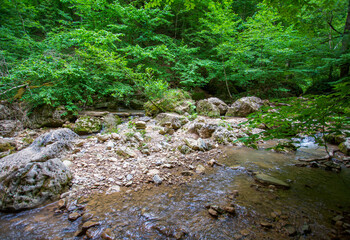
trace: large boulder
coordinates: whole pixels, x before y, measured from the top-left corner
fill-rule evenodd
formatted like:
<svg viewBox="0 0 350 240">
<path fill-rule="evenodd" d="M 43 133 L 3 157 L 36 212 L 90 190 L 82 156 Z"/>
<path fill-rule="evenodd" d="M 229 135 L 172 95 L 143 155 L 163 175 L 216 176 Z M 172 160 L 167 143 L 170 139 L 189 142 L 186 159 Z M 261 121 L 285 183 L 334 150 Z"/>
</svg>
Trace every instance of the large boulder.
<svg viewBox="0 0 350 240">
<path fill-rule="evenodd" d="M 15 135 L 16 135 L 17 132 L 23 129 L 23 125 L 20 121 L 16 120 L 0 120 L 0 136 L 5 137 L 11 137 Z"/>
<path fill-rule="evenodd" d="M 68 113 L 64 107 L 62 106 L 56 108 L 48 105 L 44 105 L 42 106 L 37 108 L 33 110 L 29 117 L 31 124 L 30 128 L 51 127 L 62 127 L 64 123 L 75 118 L 71 115 L 73 114 L 68 114 Z"/>
<path fill-rule="evenodd" d="M 207 99 L 209 103 L 211 103 L 215 105 L 219 110 L 220 111 L 220 115 L 225 115 L 225 114 L 227 111 L 228 107 L 226 103 L 225 103 L 221 100 L 218 98 L 212 97 Z"/>
<path fill-rule="evenodd" d="M 194 109 L 194 102 L 195 101 L 191 100 L 190 95 L 186 92 L 182 90 L 177 89 L 174 89 L 167 91 L 163 97 L 161 98 L 146 102 L 144 106 L 146 116 L 155 116 L 160 113 L 163 112 L 176 112 L 180 114 L 184 114 L 186 112 L 191 114 Z"/>
<path fill-rule="evenodd" d="M 176 130 L 180 128 L 188 122 L 190 121 L 185 117 L 181 115 L 174 113 L 161 113 L 157 115 L 156 119 L 159 123 L 159 125 L 164 126 L 170 125 L 174 130 Z"/>
<path fill-rule="evenodd" d="M 215 104 L 211 102 L 207 99 L 205 99 L 197 102 L 196 109 L 197 113 L 200 115 L 211 117 L 220 117 L 220 110 Z"/>
<path fill-rule="evenodd" d="M 263 104 L 263 100 L 257 97 L 244 97 L 240 99 L 239 99 L 232 104 L 228 109 L 226 115 L 226 116 L 231 117 L 245 117 L 254 112 L 258 111 L 259 109 Z"/>
<path fill-rule="evenodd" d="M 95 133 L 100 132 L 102 129 L 102 124 L 100 120 L 98 118 L 94 117 L 86 116 L 84 116 L 77 119 L 73 127 L 74 132 L 81 135 Z"/>
<path fill-rule="evenodd" d="M 0 160 L 0 211 L 15 211 L 37 207 L 38 206 L 49 200 L 53 200 L 67 188 L 71 180 L 71 173 L 58 157 L 66 150 L 70 149 L 73 141 L 79 136 L 68 129 L 59 129 L 45 134 L 39 137 L 26 149 L 5 157 Z"/>
</svg>

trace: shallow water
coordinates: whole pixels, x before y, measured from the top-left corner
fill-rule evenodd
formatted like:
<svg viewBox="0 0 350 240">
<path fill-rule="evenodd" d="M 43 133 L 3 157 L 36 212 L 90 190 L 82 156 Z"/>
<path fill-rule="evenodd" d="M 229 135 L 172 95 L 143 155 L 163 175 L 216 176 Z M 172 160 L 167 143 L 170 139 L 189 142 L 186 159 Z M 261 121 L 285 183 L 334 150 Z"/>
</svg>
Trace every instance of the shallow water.
<svg viewBox="0 0 350 240">
<path fill-rule="evenodd" d="M 225 166 L 210 169 L 187 184 L 175 187 L 169 186 L 163 186 L 155 187 L 145 191 L 128 194 L 117 193 L 110 195 L 101 195 L 93 197 L 88 203 L 86 211 L 94 214 L 95 218 L 102 224 L 92 230 L 92 234 L 98 239 L 104 228 L 111 228 L 117 239 L 172 239 L 176 238 L 189 239 L 281 239 L 290 238 L 286 235 L 285 226 L 293 226 L 297 232 L 296 236 L 290 237 L 297 239 L 330 239 L 329 235 L 333 226 L 330 220 L 339 212 L 350 211 L 350 169 L 344 169 L 339 173 L 332 172 L 319 169 L 294 167 L 297 157 L 324 156 L 324 151 L 320 149 L 301 149 L 295 154 L 284 154 L 263 150 L 254 150 L 246 148 L 226 148 L 222 158 L 218 161 Z M 55 203 L 42 208 L 14 214 L 0 214 L 0 239 L 73 239 L 74 232 L 78 230 L 81 218 L 72 223 L 67 220 L 67 214 L 54 214 Z M 290 190 L 274 189 L 260 186 L 255 183 L 251 171 L 259 171 L 290 183 Z M 208 204 L 226 206 L 232 203 L 236 206 L 236 216 L 224 214 L 217 219 L 210 216 L 206 208 Z M 311 233 L 303 234 L 302 228 L 306 223 L 311 229 Z M 261 226 L 261 222 L 270 222 L 273 226 L 271 230 Z M 231 195 L 234 190 L 239 190 L 239 196 L 233 199 Z"/>
</svg>

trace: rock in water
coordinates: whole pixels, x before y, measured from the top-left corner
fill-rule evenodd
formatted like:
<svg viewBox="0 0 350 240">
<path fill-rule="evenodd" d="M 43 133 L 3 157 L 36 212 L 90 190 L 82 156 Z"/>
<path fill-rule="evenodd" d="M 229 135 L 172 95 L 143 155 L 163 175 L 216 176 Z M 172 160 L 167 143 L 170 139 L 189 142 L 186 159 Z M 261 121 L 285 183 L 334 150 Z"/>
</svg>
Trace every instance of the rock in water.
<svg viewBox="0 0 350 240">
<path fill-rule="evenodd" d="M 35 207 L 43 203 L 48 200 L 53 199 L 63 192 L 70 182 L 71 176 L 70 172 L 58 157 L 64 151 L 71 148 L 72 141 L 79 136 L 69 129 L 59 129 L 45 134 L 39 137 L 27 148 L 21 151 L 3 158 L 0 162 L 0 211 L 16 211 Z"/>
<path fill-rule="evenodd" d="M 290 188 L 290 185 L 286 183 L 281 180 L 275 178 L 262 173 L 260 173 L 255 175 L 255 180 L 263 184 L 270 185 L 274 185 L 278 187 L 287 188 L 287 189 Z"/>
</svg>

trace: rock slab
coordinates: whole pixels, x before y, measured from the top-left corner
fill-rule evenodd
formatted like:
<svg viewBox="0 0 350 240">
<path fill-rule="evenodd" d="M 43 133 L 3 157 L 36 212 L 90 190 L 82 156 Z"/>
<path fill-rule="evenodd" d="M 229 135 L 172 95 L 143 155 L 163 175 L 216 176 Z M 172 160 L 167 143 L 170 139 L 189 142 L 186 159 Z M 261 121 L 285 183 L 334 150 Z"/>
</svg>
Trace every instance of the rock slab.
<svg viewBox="0 0 350 240">
<path fill-rule="evenodd" d="M 66 189 L 71 180 L 71 174 L 69 170 L 58 157 L 66 150 L 70 149 L 73 141 L 79 136 L 69 129 L 60 129 L 49 132 L 39 137 L 27 148 L 21 151 L 3 158 L 0 162 L 0 211 L 17 211 L 36 207 L 48 200 L 53 200 Z"/>
</svg>

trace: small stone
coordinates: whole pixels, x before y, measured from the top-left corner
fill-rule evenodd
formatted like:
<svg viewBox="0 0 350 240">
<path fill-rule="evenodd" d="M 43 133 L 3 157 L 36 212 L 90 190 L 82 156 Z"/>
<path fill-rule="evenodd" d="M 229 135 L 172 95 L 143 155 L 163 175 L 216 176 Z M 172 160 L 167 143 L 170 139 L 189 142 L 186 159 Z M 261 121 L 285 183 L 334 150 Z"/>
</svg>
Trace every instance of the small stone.
<svg viewBox="0 0 350 240">
<path fill-rule="evenodd" d="M 107 240 L 114 240 L 115 238 L 115 236 L 113 232 L 112 233 L 112 229 L 108 228 L 106 229 L 105 229 L 101 235 L 101 238 Z"/>
<path fill-rule="evenodd" d="M 112 139 L 116 140 L 120 140 L 120 138 L 121 138 L 119 134 L 115 133 L 112 133 L 111 136 Z"/>
<path fill-rule="evenodd" d="M 284 228 L 288 235 L 289 236 L 295 236 L 297 233 L 296 228 L 289 224 L 287 224 Z"/>
<path fill-rule="evenodd" d="M 168 168 L 169 169 L 173 168 L 173 165 L 171 164 L 163 164 L 163 168 Z"/>
<path fill-rule="evenodd" d="M 130 187 L 133 183 L 134 182 L 130 181 L 125 184 L 126 187 Z"/>
<path fill-rule="evenodd" d="M 260 225 L 265 228 L 272 228 L 273 225 L 271 223 L 267 222 L 260 222 Z"/>
<path fill-rule="evenodd" d="M 209 161 L 208 160 L 208 165 L 212 167 L 213 167 L 216 162 L 216 160 L 212 159 Z"/>
<path fill-rule="evenodd" d="M 198 165 L 196 168 L 196 173 L 200 174 L 204 172 L 205 171 L 205 167 L 201 165 Z"/>
<path fill-rule="evenodd" d="M 211 208 L 209 208 L 208 211 L 209 214 L 214 217 L 218 217 L 218 212 L 215 210 Z"/>
<path fill-rule="evenodd" d="M 72 212 L 74 213 L 69 214 L 68 218 L 70 221 L 74 221 L 80 217 L 81 215 L 81 214 L 77 212 Z"/>
<path fill-rule="evenodd" d="M 335 222 L 343 220 L 344 218 L 342 215 L 338 215 L 331 220 L 334 222 L 335 224 Z"/>
<path fill-rule="evenodd" d="M 128 174 L 126 177 L 126 181 L 128 181 L 132 180 L 134 176 L 132 174 Z"/>
<path fill-rule="evenodd" d="M 146 129 L 146 123 L 143 121 L 138 121 L 134 123 L 136 124 L 135 125 L 136 129 Z"/>
<path fill-rule="evenodd" d="M 114 146 L 114 143 L 112 141 L 108 141 L 106 146 L 106 150 L 112 150 Z"/>
<path fill-rule="evenodd" d="M 96 226 L 100 225 L 100 223 L 95 221 L 88 221 L 84 223 L 82 227 L 83 231 L 85 228 L 85 230 L 90 228 Z"/>
<path fill-rule="evenodd" d="M 343 223 L 343 221 L 337 221 L 335 224 L 336 227 L 342 227 Z"/>
<path fill-rule="evenodd" d="M 100 142 L 104 142 L 108 140 L 109 139 L 109 135 L 105 134 L 101 135 L 102 134 L 98 134 L 97 137 L 97 138 Z"/>
<path fill-rule="evenodd" d="M 116 185 L 112 186 L 106 191 L 106 194 L 112 194 L 113 193 L 120 192 L 121 188 L 120 190 L 120 186 Z"/>
<path fill-rule="evenodd" d="M 226 206 L 226 208 L 225 206 L 223 210 L 228 213 L 232 215 L 233 215 L 237 212 L 235 212 L 235 208 L 231 206 Z"/>
<path fill-rule="evenodd" d="M 153 176 L 153 179 L 154 183 L 158 184 L 159 186 L 161 184 L 163 180 L 162 179 L 159 175 L 157 175 L 157 174 Z"/>
<path fill-rule="evenodd" d="M 92 217 L 93 219 L 93 214 L 91 213 L 84 213 L 82 217 L 82 221 L 85 222 L 91 219 Z"/>
<path fill-rule="evenodd" d="M 301 230 L 302 234 L 306 234 L 304 235 L 311 233 L 311 229 L 310 225 L 306 224 L 303 225 Z"/>
<path fill-rule="evenodd" d="M 193 172 L 189 171 L 184 171 L 180 173 L 184 176 L 192 176 L 193 174 Z"/>
<path fill-rule="evenodd" d="M 248 236 L 250 233 L 248 229 L 244 229 L 240 231 L 241 235 L 246 236 Z"/>
<path fill-rule="evenodd" d="M 152 169 L 148 171 L 147 174 L 147 175 L 152 176 L 153 176 L 160 173 L 161 172 L 157 169 Z"/>
<path fill-rule="evenodd" d="M 61 209 L 66 207 L 66 200 L 64 197 L 62 200 L 61 198 L 58 202 L 58 208 Z"/>
</svg>

